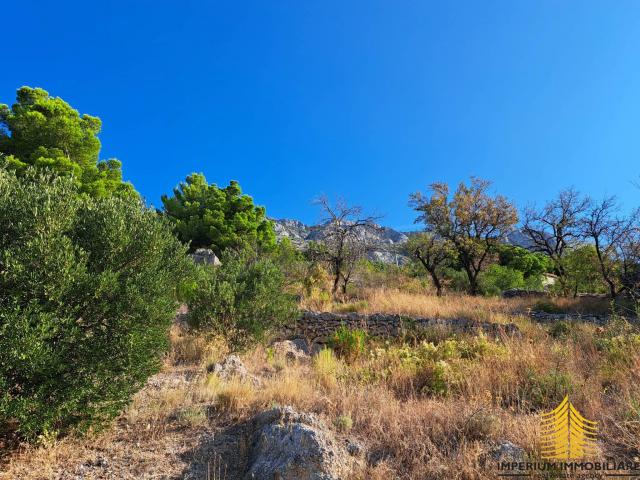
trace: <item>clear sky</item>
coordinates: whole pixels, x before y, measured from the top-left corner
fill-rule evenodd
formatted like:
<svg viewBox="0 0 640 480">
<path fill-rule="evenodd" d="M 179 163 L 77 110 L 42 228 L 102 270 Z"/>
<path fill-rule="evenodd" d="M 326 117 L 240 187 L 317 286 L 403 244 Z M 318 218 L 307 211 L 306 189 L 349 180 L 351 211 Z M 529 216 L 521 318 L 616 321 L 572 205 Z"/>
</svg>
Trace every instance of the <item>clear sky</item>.
<svg viewBox="0 0 640 480">
<path fill-rule="evenodd" d="M 319 194 L 339 195 L 385 217 L 382 223 L 399 229 L 411 229 L 414 215 L 407 205 L 408 194 L 438 180 L 455 184 L 472 174 L 493 180 L 495 189 L 522 205 L 548 198 L 570 184 L 597 197 L 615 193 L 627 207 L 640 205 L 640 191 L 634 184 L 640 173 L 640 1 L 397 1 L 302 0 L 226 1 L 54 1 L 4 0 L 0 7 L 3 39 L 0 103 L 13 103 L 18 86 L 40 86 L 82 111 L 102 118 L 103 156 L 122 159 L 125 177 L 154 205 L 190 172 L 204 172 L 209 181 L 224 186 L 233 178 L 273 217 L 290 217 L 313 223 L 319 216 L 311 200 Z"/>
</svg>

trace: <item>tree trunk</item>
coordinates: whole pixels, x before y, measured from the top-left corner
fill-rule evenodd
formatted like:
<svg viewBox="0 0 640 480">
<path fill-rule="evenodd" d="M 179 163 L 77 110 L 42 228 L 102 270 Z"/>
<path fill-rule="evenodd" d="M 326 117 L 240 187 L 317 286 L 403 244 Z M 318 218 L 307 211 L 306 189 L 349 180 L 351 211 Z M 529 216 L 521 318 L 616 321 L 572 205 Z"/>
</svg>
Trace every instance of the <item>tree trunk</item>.
<svg viewBox="0 0 640 480">
<path fill-rule="evenodd" d="M 340 279 L 340 273 L 338 270 L 335 275 L 335 276 L 332 288 L 332 294 L 335 298 L 335 296 L 338 290 Z"/>
<path fill-rule="evenodd" d="M 415 254 L 424 267 L 429 273 L 436 288 L 436 294 L 438 297 L 442 296 L 443 289 L 442 284 L 440 280 L 437 275 L 436 267 L 430 267 L 429 264 L 420 253 L 419 250 L 416 250 Z"/>
<path fill-rule="evenodd" d="M 479 290 L 476 277 L 472 277 L 472 280 L 470 277 L 470 293 L 472 296 L 476 296 L 479 294 Z"/>
<path fill-rule="evenodd" d="M 443 291 L 442 285 L 436 273 L 435 272 L 430 270 L 429 273 L 431 274 L 432 280 L 436 289 L 436 294 L 438 297 L 442 296 L 442 289 Z"/>
<path fill-rule="evenodd" d="M 463 267 L 467 275 L 469 283 L 469 287 L 470 287 L 469 293 L 474 296 L 478 295 L 479 291 L 477 280 L 477 273 L 474 274 L 474 273 L 468 265 Z"/>
</svg>

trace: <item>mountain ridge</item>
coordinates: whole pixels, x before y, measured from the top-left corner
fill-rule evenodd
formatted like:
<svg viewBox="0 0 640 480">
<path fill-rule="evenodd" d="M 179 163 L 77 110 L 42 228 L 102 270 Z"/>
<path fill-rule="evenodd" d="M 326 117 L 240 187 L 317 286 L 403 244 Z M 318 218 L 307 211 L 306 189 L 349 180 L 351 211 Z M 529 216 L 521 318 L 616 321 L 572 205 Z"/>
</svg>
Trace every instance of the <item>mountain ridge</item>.
<svg viewBox="0 0 640 480">
<path fill-rule="evenodd" d="M 400 248 L 408 239 L 410 235 L 419 232 L 402 232 L 389 227 L 373 224 L 368 234 L 372 237 L 375 248 L 368 255 L 370 260 L 394 264 L 403 264 L 409 258 L 400 252 Z M 304 248 L 309 242 L 321 239 L 326 225 L 321 224 L 310 226 L 298 220 L 285 218 L 279 219 L 270 218 L 274 223 L 274 228 L 277 239 L 287 238 L 295 245 L 300 248 Z M 532 243 L 520 229 L 515 229 L 505 238 L 505 243 L 516 246 L 531 249 Z"/>
</svg>

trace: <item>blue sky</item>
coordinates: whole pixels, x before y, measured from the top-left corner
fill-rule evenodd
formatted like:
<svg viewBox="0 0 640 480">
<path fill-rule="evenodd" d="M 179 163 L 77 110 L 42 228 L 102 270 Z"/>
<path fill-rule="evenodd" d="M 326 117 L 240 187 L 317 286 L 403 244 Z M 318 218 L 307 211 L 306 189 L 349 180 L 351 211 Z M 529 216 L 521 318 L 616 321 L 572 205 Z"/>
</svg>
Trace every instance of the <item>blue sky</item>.
<svg viewBox="0 0 640 480">
<path fill-rule="evenodd" d="M 633 184 L 640 176 L 640 3 L 635 1 L 379 1 L 178 1 L 42 2 L 5 0 L 2 4 L 3 66 L 0 76 L 0 103 L 12 103 L 19 85 L 39 86 L 103 120 L 103 156 L 122 159 L 125 177 L 154 205 L 190 172 L 204 172 L 210 182 L 225 185 L 233 178 L 272 216 L 315 222 L 319 214 L 310 201 L 319 194 L 339 195 L 385 217 L 382 223 L 401 229 L 412 228 L 413 212 L 407 207 L 408 194 L 438 180 L 455 184 L 472 174 L 493 180 L 495 189 L 522 205 L 543 201 L 570 184 L 597 197 L 615 193 L 628 208 L 640 205 L 640 190 Z"/>
</svg>

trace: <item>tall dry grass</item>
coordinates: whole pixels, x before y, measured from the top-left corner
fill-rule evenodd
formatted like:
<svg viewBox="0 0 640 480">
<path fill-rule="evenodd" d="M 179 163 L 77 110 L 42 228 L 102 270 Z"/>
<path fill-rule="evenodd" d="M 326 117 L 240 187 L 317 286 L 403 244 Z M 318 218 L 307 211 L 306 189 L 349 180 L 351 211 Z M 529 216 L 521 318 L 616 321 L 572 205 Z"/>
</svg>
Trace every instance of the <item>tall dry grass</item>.
<svg viewBox="0 0 640 480">
<path fill-rule="evenodd" d="M 372 289 L 353 302 L 360 311 L 432 317 L 461 317 L 495 321 L 512 321 L 516 318 L 523 334 L 520 338 L 496 340 L 462 336 L 436 338 L 434 344 L 404 345 L 373 341 L 367 351 L 349 364 L 327 349 L 305 362 L 290 362 L 261 345 L 242 354 L 243 362 L 260 383 L 234 378 L 224 380 L 206 372 L 208 365 L 228 353 L 222 341 L 191 334 L 175 327 L 172 333 L 173 350 L 167 358 L 165 369 L 142 390 L 110 430 L 80 439 L 70 438 L 38 447 L 23 447 L 6 462 L 0 479 L 66 479 L 78 474 L 79 468 L 101 455 L 109 459 L 111 477 L 84 475 L 89 478 L 180 478 L 200 437 L 276 405 L 291 405 L 300 410 L 316 413 L 338 437 L 356 439 L 366 447 L 367 459 L 353 479 L 446 479 L 495 478 L 495 470 L 488 452 L 501 441 L 512 441 L 535 457 L 539 450 L 539 413 L 553 408 L 566 393 L 586 418 L 600 422 L 600 453 L 628 459 L 640 454 L 640 334 L 623 322 L 602 327 L 586 324 L 539 325 L 513 314 L 530 309 L 532 300 L 456 297 L 439 298 L 387 289 Z M 578 308 L 579 300 L 561 303 L 563 308 Z M 333 304 L 334 309 L 344 308 L 343 304 Z"/>
<path fill-rule="evenodd" d="M 461 294 L 451 294 L 440 297 L 431 294 L 410 292 L 402 289 L 380 287 L 361 290 L 358 295 L 343 302 L 335 302 L 325 301 L 321 306 L 323 310 L 338 312 L 382 313 L 397 314 L 418 317 L 443 318 L 465 318 L 477 320 L 502 322 L 511 321 L 508 317 L 518 316 L 533 310 L 550 309 L 559 313 L 609 313 L 610 305 L 608 299 L 588 298 L 580 297 L 576 298 L 556 297 L 547 299 L 525 298 L 511 298 L 472 296 Z M 313 310 L 318 308 L 317 300 L 302 298 L 301 308 Z"/>
</svg>

